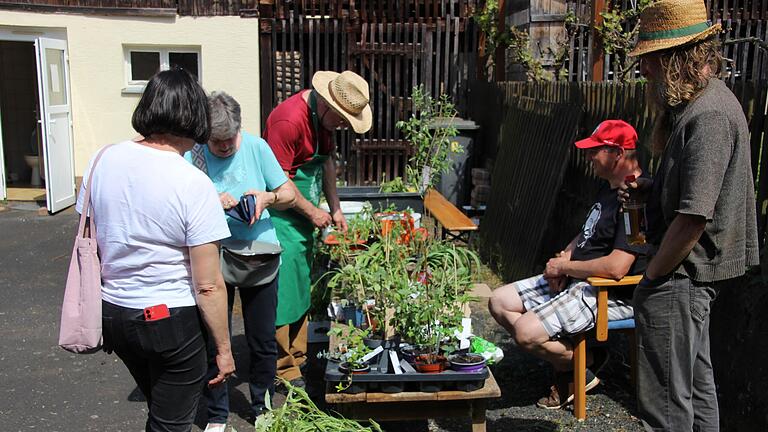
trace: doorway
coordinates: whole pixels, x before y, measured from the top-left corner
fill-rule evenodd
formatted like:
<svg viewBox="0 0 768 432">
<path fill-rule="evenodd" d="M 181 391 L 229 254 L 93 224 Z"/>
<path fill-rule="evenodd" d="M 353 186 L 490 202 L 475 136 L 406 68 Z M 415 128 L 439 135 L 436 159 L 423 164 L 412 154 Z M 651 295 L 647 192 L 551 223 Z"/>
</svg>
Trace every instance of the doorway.
<svg viewBox="0 0 768 432">
<path fill-rule="evenodd" d="M 43 154 L 39 120 L 39 94 L 35 42 L 0 40 L 0 130 L 2 130 L 2 153 L 5 170 L 5 182 L 7 186 L 7 199 L 15 201 L 46 201 L 45 178 L 45 171 L 42 158 Z"/>
</svg>

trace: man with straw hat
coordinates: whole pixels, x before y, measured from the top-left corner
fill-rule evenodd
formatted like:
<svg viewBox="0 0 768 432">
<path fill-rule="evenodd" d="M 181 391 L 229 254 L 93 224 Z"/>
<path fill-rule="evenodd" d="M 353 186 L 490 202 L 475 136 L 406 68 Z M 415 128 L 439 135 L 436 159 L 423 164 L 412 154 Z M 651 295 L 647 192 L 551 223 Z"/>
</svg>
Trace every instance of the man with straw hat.
<svg viewBox="0 0 768 432">
<path fill-rule="evenodd" d="M 315 228 L 323 229 L 332 224 L 342 231 L 346 231 L 347 223 L 341 210 L 336 188 L 336 171 L 332 134 L 335 129 L 351 127 L 358 135 L 367 132 L 372 126 L 372 113 L 369 103 L 369 84 L 355 72 L 318 71 L 312 77 L 312 89 L 299 92 L 278 105 L 268 117 L 263 135 L 289 179 L 289 183 L 294 190 L 296 198 L 295 207 L 289 210 L 271 212 L 278 239 L 283 249 L 278 285 L 278 300 L 276 324 L 276 334 L 278 346 L 277 375 L 300 386 L 304 386 L 300 366 L 306 361 L 307 339 L 307 313 L 310 303 L 310 270 L 313 254 L 313 233 Z M 322 190 L 329 205 L 330 213 L 317 208 Z"/>
<path fill-rule="evenodd" d="M 638 369 L 637 392 L 639 415 L 648 431 L 717 431 L 719 427 L 718 403 L 710 355 L 709 326 L 711 304 L 723 283 L 743 275 L 747 266 L 759 264 L 754 189 L 750 158 L 749 129 L 739 101 L 717 76 L 722 60 L 716 36 L 720 30 L 720 24 L 709 25 L 703 0 L 660 0 L 641 12 L 638 44 L 631 54 L 640 58 L 640 71 L 648 80 L 647 92 L 649 103 L 657 113 L 651 147 L 660 160 L 653 180 L 633 182 L 618 194 L 622 200 L 630 195 L 647 196 L 649 223 L 647 237 L 658 249 L 633 297 L 638 336 Z"/>
</svg>

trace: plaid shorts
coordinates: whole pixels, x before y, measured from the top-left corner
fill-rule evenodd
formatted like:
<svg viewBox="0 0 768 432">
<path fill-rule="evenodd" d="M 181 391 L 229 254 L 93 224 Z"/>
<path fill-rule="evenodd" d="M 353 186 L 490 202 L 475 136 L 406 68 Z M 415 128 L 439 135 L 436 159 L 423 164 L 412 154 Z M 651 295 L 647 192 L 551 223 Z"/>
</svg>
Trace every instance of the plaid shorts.
<svg viewBox="0 0 768 432">
<path fill-rule="evenodd" d="M 597 303 L 597 288 L 582 280 L 574 280 L 561 292 L 553 298 L 550 296 L 548 282 L 540 275 L 515 282 L 514 285 L 521 299 L 526 310 L 534 312 L 542 323 L 549 336 L 554 339 L 564 336 L 586 332 L 595 326 Z M 625 301 L 608 297 L 608 321 L 627 319 L 633 317 L 633 307 Z"/>
</svg>

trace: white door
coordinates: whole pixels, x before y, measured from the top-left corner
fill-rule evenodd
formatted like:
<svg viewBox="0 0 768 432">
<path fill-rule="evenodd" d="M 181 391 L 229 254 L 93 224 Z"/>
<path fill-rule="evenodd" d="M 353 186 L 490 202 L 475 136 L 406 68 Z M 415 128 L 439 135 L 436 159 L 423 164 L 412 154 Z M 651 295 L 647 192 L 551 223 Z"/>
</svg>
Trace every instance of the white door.
<svg viewBox="0 0 768 432">
<path fill-rule="evenodd" d="M 45 171 L 47 207 L 50 212 L 54 213 L 74 204 L 76 200 L 72 135 L 71 103 L 68 72 L 68 54 L 65 40 L 38 38 L 35 42 L 37 57 L 38 83 L 40 98 L 43 152 Z"/>
</svg>

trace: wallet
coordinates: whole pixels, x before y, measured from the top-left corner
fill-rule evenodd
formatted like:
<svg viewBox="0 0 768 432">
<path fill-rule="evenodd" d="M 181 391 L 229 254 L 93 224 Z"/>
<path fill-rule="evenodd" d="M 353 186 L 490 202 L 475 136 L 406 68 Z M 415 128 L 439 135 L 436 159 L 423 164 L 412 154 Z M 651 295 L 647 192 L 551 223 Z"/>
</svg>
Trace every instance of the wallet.
<svg viewBox="0 0 768 432">
<path fill-rule="evenodd" d="M 235 219 L 247 224 L 249 224 L 255 213 L 256 205 L 256 198 L 252 195 L 244 195 L 240 198 L 240 202 L 235 206 L 225 210 L 226 214 Z"/>
</svg>

